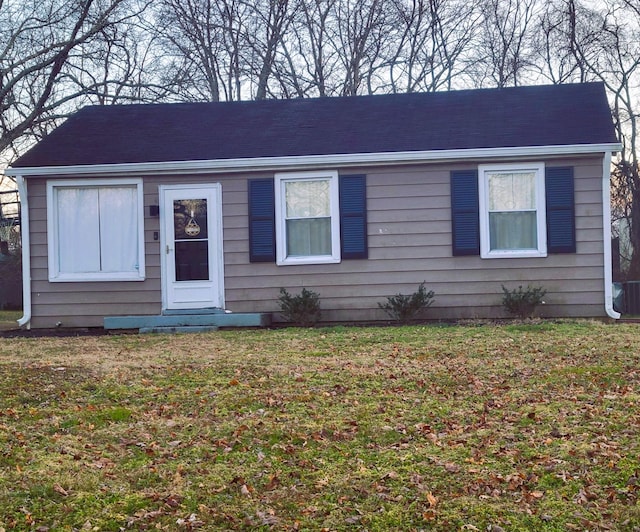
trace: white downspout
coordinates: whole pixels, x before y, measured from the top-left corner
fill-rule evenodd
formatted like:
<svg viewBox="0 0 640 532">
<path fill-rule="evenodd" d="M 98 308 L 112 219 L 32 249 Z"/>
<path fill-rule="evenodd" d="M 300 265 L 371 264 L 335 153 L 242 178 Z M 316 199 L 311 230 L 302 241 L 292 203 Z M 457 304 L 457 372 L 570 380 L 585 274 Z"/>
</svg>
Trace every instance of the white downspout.
<svg viewBox="0 0 640 532">
<path fill-rule="evenodd" d="M 30 260 L 30 236 L 29 213 L 29 207 L 26 182 L 23 176 L 18 175 L 16 178 L 19 193 L 21 210 L 20 229 L 22 248 L 22 265 L 23 287 L 23 317 L 18 320 L 18 326 L 30 329 L 31 311 L 31 280 L 30 273 L 31 269 Z"/>
<path fill-rule="evenodd" d="M 619 319 L 621 315 L 613 307 L 613 291 L 612 268 L 611 225 L 610 183 L 611 175 L 611 161 L 612 157 L 611 152 L 608 151 L 603 153 L 603 169 L 602 190 L 603 212 L 604 268 L 604 280 L 605 310 L 608 316 L 614 319 Z"/>
</svg>

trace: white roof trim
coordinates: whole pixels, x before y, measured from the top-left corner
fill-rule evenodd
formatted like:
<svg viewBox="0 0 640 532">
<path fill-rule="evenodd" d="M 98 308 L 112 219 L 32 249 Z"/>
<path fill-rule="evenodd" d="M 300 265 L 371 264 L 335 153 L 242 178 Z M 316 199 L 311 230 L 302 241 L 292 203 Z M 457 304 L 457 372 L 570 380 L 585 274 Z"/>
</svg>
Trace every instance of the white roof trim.
<svg viewBox="0 0 640 532">
<path fill-rule="evenodd" d="M 517 147 L 485 148 L 425 151 L 367 153 L 272 157 L 155 162 L 60 166 L 27 167 L 7 168 L 5 174 L 11 176 L 70 176 L 93 175 L 127 175 L 187 173 L 207 173 L 236 172 L 267 169 L 271 170 L 284 169 L 303 169 L 341 166 L 406 164 L 455 160 L 573 155 L 621 151 L 621 145 L 617 143 L 593 144 Z"/>
</svg>

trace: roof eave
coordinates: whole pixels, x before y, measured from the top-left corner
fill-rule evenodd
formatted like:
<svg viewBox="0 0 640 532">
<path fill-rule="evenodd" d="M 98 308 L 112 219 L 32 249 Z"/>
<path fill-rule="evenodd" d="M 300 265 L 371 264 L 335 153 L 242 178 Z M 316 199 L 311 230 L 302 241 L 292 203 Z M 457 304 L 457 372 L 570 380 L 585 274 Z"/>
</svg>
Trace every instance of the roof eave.
<svg viewBox="0 0 640 532">
<path fill-rule="evenodd" d="M 426 162 L 442 162 L 454 160 L 481 160 L 497 158 L 534 157 L 591 154 L 620 151 L 623 147 L 618 143 L 484 148 L 424 151 L 316 155 L 249 158 L 176 161 L 59 166 L 23 167 L 7 168 L 4 173 L 9 176 L 35 177 L 40 176 L 53 176 L 57 177 L 99 175 L 159 175 L 189 173 L 212 173 L 269 170 L 294 170 L 331 167 L 347 167 L 367 165 L 385 165 L 412 164 Z"/>
</svg>

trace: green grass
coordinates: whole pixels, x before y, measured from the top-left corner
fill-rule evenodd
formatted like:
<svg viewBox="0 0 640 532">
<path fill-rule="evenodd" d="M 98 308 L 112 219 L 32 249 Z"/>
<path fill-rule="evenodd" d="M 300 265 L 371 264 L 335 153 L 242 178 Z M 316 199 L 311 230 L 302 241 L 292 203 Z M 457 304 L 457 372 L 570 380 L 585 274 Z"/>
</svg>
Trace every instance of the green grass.
<svg viewBox="0 0 640 532">
<path fill-rule="evenodd" d="M 565 322 L 510 326 L 288 329 L 229 331 L 197 335 L 3 339 L 0 343 L 0 530 L 179 530 L 486 530 L 493 525 L 508 530 L 637 530 L 640 525 L 640 336 L 636 325 L 609 325 L 592 322 Z"/>
<path fill-rule="evenodd" d="M 4 310 L 0 310 L 0 330 L 5 329 L 13 328 L 17 328 L 17 324 L 16 321 L 21 318 L 23 314 L 22 311 Z"/>
</svg>

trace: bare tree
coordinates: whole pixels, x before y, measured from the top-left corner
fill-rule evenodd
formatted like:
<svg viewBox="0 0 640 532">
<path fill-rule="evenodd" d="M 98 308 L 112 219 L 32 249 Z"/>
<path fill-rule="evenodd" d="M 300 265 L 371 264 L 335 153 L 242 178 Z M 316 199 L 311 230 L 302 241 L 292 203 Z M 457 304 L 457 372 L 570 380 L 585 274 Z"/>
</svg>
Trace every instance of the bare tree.
<svg viewBox="0 0 640 532">
<path fill-rule="evenodd" d="M 54 0 L 47 2 L 36 0 L 4 0 L 0 5 L 0 101 L 0 152 L 8 159 L 12 158 L 11 151 L 19 152 L 36 136 L 47 130 L 73 109 L 72 101 L 96 89 L 96 85 L 105 82 L 94 80 L 91 87 L 85 86 L 86 78 L 80 84 L 75 67 L 92 60 L 81 52 L 101 39 L 103 32 L 131 18 L 137 10 L 133 0 Z"/>
<path fill-rule="evenodd" d="M 449 90 L 453 88 L 455 79 L 465 68 L 463 59 L 469 48 L 478 16 L 473 4 L 464 1 L 452 0 L 396 0 L 394 3 L 397 23 L 393 25 L 400 30 L 394 40 L 395 51 L 389 60 L 389 74 L 391 91 L 398 92 Z"/>
<path fill-rule="evenodd" d="M 382 0 L 298 0 L 292 5 L 295 16 L 290 20 L 272 65 L 274 69 L 273 74 L 279 85 L 279 94 L 271 95 L 285 97 L 354 95 L 384 90 L 384 67 L 387 62 L 394 25 L 391 19 L 393 12 L 391 4 Z"/>
<path fill-rule="evenodd" d="M 254 0 L 246 3 L 252 7 L 249 29 L 247 33 L 247 41 L 251 55 L 249 63 L 254 98 L 258 100 L 266 99 L 269 89 L 269 80 L 274 71 L 277 56 L 281 50 L 284 38 L 294 17 L 293 3 L 288 0 Z"/>
<path fill-rule="evenodd" d="M 246 39 L 250 8 L 240 0 L 161 0 L 152 27 L 148 30 L 157 37 L 157 41 L 164 51 L 166 58 L 163 79 L 164 83 L 176 97 L 182 100 L 201 101 L 237 100 L 242 98 L 242 87 L 245 67 L 242 56 L 246 51 Z"/>
<path fill-rule="evenodd" d="M 306 65 L 306 71 L 310 74 L 311 85 L 317 92 L 318 96 L 327 96 L 331 91 L 328 85 L 329 81 L 332 77 L 336 62 L 336 51 L 329 48 L 327 41 L 328 22 L 337 0 L 301 0 L 301 7 L 304 26 L 308 33 L 308 46 L 305 50 L 301 50 L 301 55 Z"/>
<path fill-rule="evenodd" d="M 636 5 L 626 1 L 621 4 L 611 6 L 605 18 L 602 30 L 603 48 L 596 61 L 590 60 L 589 65 L 597 76 L 604 82 L 613 101 L 613 116 L 623 148 L 615 166 L 612 193 L 615 205 L 627 221 L 631 250 L 627 272 L 628 279 L 640 280 L 640 176 L 638 139 L 640 115 L 637 107 L 638 91 L 640 87 L 640 42 L 636 39 L 640 29 L 640 11 Z"/>
<path fill-rule="evenodd" d="M 277 57 L 281 50 L 283 40 L 294 14 L 288 0 L 161 0 L 151 32 L 155 33 L 164 49 L 166 56 L 163 80 L 175 97 L 184 100 L 203 101 L 238 100 L 250 97 L 263 100 L 269 93 L 269 82 L 274 72 Z"/>
<path fill-rule="evenodd" d="M 630 251 L 627 274 L 630 279 L 640 279 L 640 172 L 638 154 L 639 116 L 637 106 L 638 91 L 640 87 L 640 43 L 637 38 L 640 27 L 640 9 L 632 0 L 611 1 L 601 4 L 599 8 L 587 8 L 576 0 L 565 0 L 567 7 L 570 47 L 582 72 L 581 80 L 589 77 L 603 81 L 611 100 L 613 118 L 623 148 L 615 164 L 612 183 L 613 215 L 625 219 L 629 228 Z"/>
<path fill-rule="evenodd" d="M 335 52 L 339 60 L 342 79 L 338 88 L 339 94 L 344 96 L 375 92 L 378 87 L 376 75 L 384 62 L 384 51 L 389 39 L 387 19 L 389 15 L 388 4 L 382 0 L 337 0 L 335 7 L 335 18 L 330 27 L 330 45 Z"/>
<path fill-rule="evenodd" d="M 327 96 L 335 93 L 335 78 L 338 64 L 336 51 L 331 45 L 329 34 L 335 19 L 336 0 L 297 0 L 293 7 L 294 16 L 282 42 L 281 54 L 276 61 L 274 75 L 279 85 L 281 96 L 286 97 Z"/>
<path fill-rule="evenodd" d="M 86 104 L 107 105 L 136 102 L 154 102 L 165 99 L 168 94 L 167 87 L 160 82 L 159 69 L 162 59 L 158 47 L 154 45 L 153 38 L 141 27 L 136 19 L 108 26 L 101 30 L 95 40 L 82 44 L 71 55 L 65 79 L 71 81 L 77 87 L 86 88 L 74 102 L 75 107 Z"/>
<path fill-rule="evenodd" d="M 486 84 L 497 87 L 514 86 L 521 84 L 527 68 L 531 66 L 532 40 L 532 27 L 539 4 L 534 0 L 481 0 L 479 5 L 482 15 L 482 20 L 474 46 L 476 53 L 474 78 L 470 82 L 478 87 Z"/>
<path fill-rule="evenodd" d="M 539 71 L 541 79 L 556 84 L 580 80 L 587 69 L 577 60 L 573 47 L 575 40 L 569 3 L 565 0 L 551 0 L 545 7 L 539 18 L 538 25 L 539 30 L 534 37 L 535 57 L 534 61 L 536 69 Z"/>
</svg>

